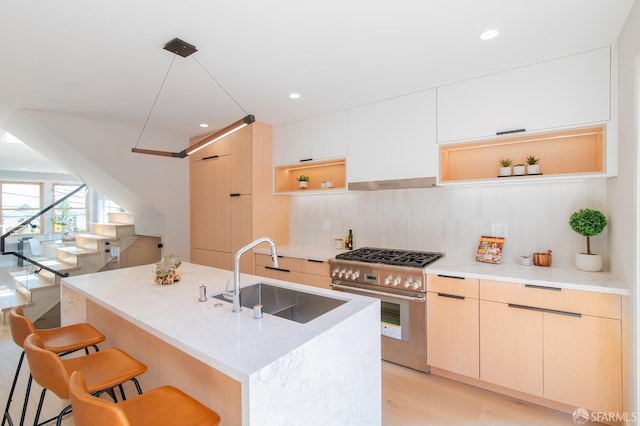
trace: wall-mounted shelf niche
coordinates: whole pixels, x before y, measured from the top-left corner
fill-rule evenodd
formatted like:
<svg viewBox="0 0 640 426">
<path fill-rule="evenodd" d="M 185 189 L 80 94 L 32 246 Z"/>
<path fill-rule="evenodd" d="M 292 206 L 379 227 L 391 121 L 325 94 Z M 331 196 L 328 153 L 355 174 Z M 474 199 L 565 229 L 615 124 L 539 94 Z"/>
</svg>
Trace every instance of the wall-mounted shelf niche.
<svg viewBox="0 0 640 426">
<path fill-rule="evenodd" d="M 471 143 L 440 145 L 440 183 L 472 181 L 493 179 L 502 182 L 509 182 L 522 179 L 542 179 L 589 175 L 605 175 L 605 125 L 515 137 L 500 138 Z M 500 173 L 500 159 L 513 159 L 513 164 L 526 163 L 526 158 L 531 155 L 540 159 L 539 167 L 541 175 L 519 176 L 512 179 L 496 179 Z"/>
<path fill-rule="evenodd" d="M 274 187 L 275 193 L 300 193 L 312 191 L 321 191 L 342 190 L 346 189 L 346 158 L 343 158 L 329 160 L 305 162 L 275 167 L 274 172 Z M 301 175 L 309 176 L 308 185 L 306 189 L 299 188 L 299 182 L 296 178 Z"/>
</svg>

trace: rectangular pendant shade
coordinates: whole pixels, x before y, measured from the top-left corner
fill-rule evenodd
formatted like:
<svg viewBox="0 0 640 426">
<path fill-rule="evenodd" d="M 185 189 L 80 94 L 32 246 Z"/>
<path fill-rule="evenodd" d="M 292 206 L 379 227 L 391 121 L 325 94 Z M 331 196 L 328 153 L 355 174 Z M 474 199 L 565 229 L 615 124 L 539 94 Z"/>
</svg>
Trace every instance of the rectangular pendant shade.
<svg viewBox="0 0 640 426">
<path fill-rule="evenodd" d="M 256 121 L 254 115 L 247 115 L 247 116 L 219 130 L 193 145 L 179 152 L 174 152 L 154 150 L 134 148 L 132 148 L 132 152 L 136 153 L 161 156 L 179 158 L 184 158 L 231 134 L 240 129 Z"/>
</svg>

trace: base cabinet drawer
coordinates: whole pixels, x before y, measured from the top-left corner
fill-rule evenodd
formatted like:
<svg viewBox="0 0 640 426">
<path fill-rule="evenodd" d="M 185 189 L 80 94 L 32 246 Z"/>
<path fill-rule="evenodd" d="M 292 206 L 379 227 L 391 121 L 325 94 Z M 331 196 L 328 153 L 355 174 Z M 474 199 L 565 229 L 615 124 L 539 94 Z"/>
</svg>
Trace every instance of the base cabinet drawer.
<svg viewBox="0 0 640 426">
<path fill-rule="evenodd" d="M 263 277 L 292 282 L 297 283 L 301 283 L 302 279 L 302 273 L 299 271 L 295 271 L 282 268 L 274 268 L 270 266 L 256 265 L 256 272 L 255 274 Z"/>
<path fill-rule="evenodd" d="M 330 285 L 331 281 L 329 273 L 329 265 L 327 261 L 299 258 L 284 256 L 278 256 L 278 268 L 272 267 L 272 260 L 270 255 L 259 253 L 255 253 L 255 275 L 307 285 L 330 289 Z"/>
</svg>

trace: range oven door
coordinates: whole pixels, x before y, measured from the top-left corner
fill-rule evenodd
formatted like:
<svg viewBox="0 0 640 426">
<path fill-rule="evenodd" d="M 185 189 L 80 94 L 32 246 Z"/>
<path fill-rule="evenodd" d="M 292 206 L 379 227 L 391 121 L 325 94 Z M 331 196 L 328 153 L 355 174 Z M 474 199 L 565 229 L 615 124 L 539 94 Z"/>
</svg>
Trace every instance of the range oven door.
<svg viewBox="0 0 640 426">
<path fill-rule="evenodd" d="M 391 362 L 412 368 L 420 371 L 427 372 L 426 343 L 426 304 L 423 297 L 410 297 L 390 294 L 373 290 L 361 289 L 332 283 L 331 287 L 335 290 L 377 298 L 381 301 L 381 341 L 382 359 Z"/>
</svg>

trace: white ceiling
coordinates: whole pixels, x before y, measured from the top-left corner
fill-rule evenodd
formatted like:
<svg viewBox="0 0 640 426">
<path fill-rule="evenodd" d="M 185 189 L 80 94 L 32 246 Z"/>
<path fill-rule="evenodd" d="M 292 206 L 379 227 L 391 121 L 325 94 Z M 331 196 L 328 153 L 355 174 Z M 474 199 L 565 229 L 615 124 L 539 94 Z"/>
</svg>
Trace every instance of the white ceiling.
<svg viewBox="0 0 640 426">
<path fill-rule="evenodd" d="M 32 0 L 26 1 L 0 0 L 0 128 L 12 112 L 23 107 L 116 123 L 142 129 L 166 73 L 166 80 L 146 128 L 168 129 L 185 138 L 174 149 L 183 149 L 187 137 L 203 132 L 197 124 L 204 122 L 220 128 L 251 112 L 259 120 L 276 125 L 296 121 L 480 75 L 609 45 L 615 41 L 634 0 L 304 0 L 214 0 L 113 0 L 104 2 Z M 199 51 L 188 58 L 179 57 L 161 48 L 175 36 L 196 46 Z M 487 28 L 497 28 L 501 35 L 492 41 L 480 41 L 478 35 Z M 153 141 L 140 140 L 139 148 L 154 149 Z M 239 106 L 213 81 L 212 76 L 238 102 Z M 289 92 L 300 92 L 302 99 L 288 99 Z M 6 158 L 4 145 L 0 162 Z"/>
</svg>

